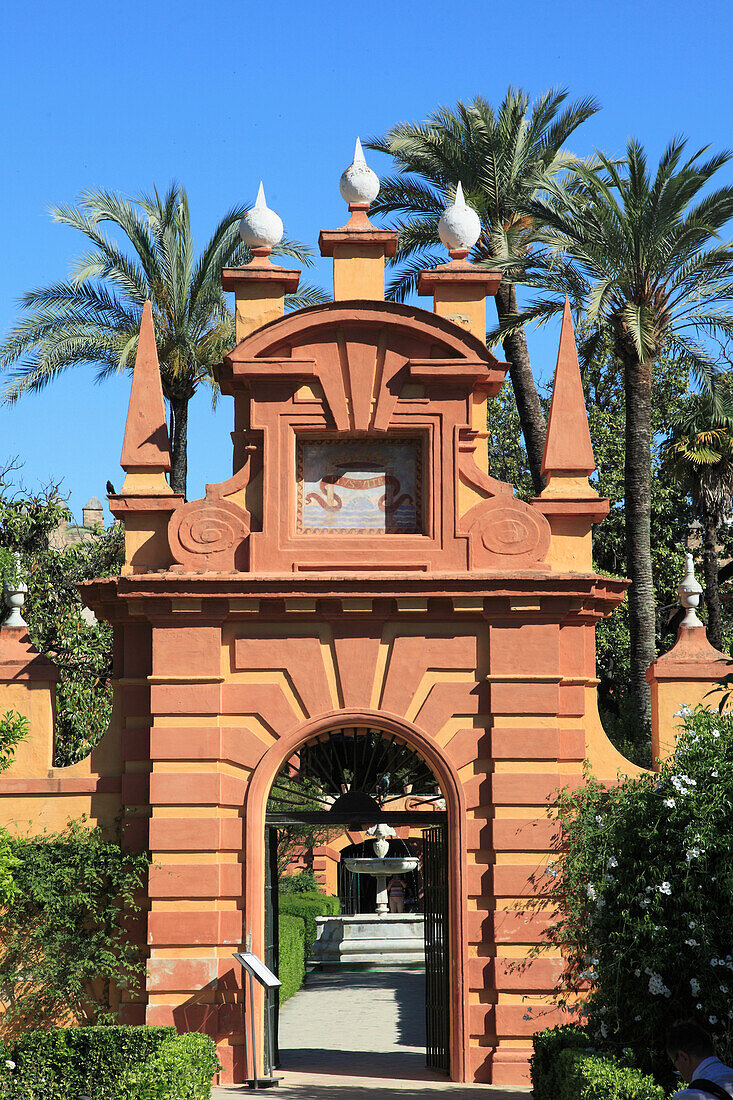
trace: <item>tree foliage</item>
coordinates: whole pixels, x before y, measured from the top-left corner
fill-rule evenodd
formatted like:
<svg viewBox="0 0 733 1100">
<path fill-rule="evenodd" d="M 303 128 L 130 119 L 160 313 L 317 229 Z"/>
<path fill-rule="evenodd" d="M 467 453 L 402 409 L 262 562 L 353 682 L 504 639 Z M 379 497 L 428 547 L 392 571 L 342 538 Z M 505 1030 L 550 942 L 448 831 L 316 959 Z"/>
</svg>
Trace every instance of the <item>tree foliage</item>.
<svg viewBox="0 0 733 1100">
<path fill-rule="evenodd" d="M 481 234 L 469 258 L 490 267 L 500 266 L 505 275 L 495 297 L 498 320 L 536 493 L 542 489 L 541 463 L 545 433 L 545 422 L 531 369 L 523 326 L 504 327 L 517 313 L 515 282 L 520 282 L 526 256 L 535 249 L 542 222 L 530 214 L 531 203 L 543 193 L 550 181 L 562 189 L 579 160 L 562 148 L 574 131 L 599 109 L 591 97 L 568 103 L 565 89 L 550 89 L 532 102 L 524 91 L 510 87 L 496 109 L 481 95 L 469 103 L 458 102 L 453 110 L 443 106 L 422 122 L 397 124 L 368 146 L 392 156 L 397 173 L 382 180 L 380 194 L 371 206 L 375 212 L 392 216 L 399 233 L 395 276 L 387 288 L 387 296 L 398 300 L 415 291 L 420 272 L 444 260 L 438 234 L 438 221 L 445 206 L 451 201 L 460 182 L 468 202 L 481 218 Z"/>
<path fill-rule="evenodd" d="M 56 549 L 51 544 L 54 532 L 73 518 L 54 484 L 33 492 L 14 487 L 0 476 L 0 548 L 15 552 L 0 558 L 0 583 L 4 582 L 3 570 L 19 559 L 21 573 L 29 588 L 23 612 L 32 644 L 58 666 L 54 765 L 72 764 L 88 754 L 107 728 L 111 711 L 112 627 L 83 616 L 83 605 L 76 586 L 82 580 L 119 573 L 122 560 L 123 539 L 121 526 L 97 532 L 80 543 Z"/>
<path fill-rule="evenodd" d="M 733 717 L 699 709 L 681 714 L 684 722 L 674 755 L 661 765 L 659 773 L 626 778 L 608 789 L 592 779 L 585 788 L 561 794 L 557 810 L 556 856 L 547 868 L 553 886 L 549 900 L 563 909 L 550 934 L 550 941 L 561 947 L 569 962 L 565 989 L 576 990 L 585 982 L 591 985 L 581 1004 L 593 1042 L 615 1052 L 631 1047 L 640 1067 L 664 1071 L 664 1030 L 678 1018 L 695 1019 L 713 1033 L 720 1054 L 728 1063 L 733 1052 L 733 969 L 729 916 L 733 877 Z"/>
<path fill-rule="evenodd" d="M 238 225 L 247 208 L 235 207 L 222 217 L 200 255 L 196 258 L 187 193 L 173 182 L 165 193 L 140 194 L 131 200 L 105 190 L 85 190 L 77 204 L 51 208 L 52 219 L 79 232 L 91 246 L 74 261 L 69 279 L 27 292 L 22 298 L 23 315 L 0 349 L 0 368 L 11 369 L 11 378 L 4 390 L 4 400 L 13 402 L 25 393 L 42 389 L 66 368 L 95 366 L 98 379 L 133 368 L 143 307 L 151 299 L 163 389 L 171 407 L 172 483 L 175 492 L 186 493 L 188 404 L 202 383 L 217 391 L 212 368 L 234 343 L 234 319 L 219 281 L 223 267 L 243 265 L 252 257 L 239 238 Z M 323 291 L 305 282 L 287 304 L 292 308 L 324 301 Z M 296 241 L 283 241 L 273 252 L 310 264 L 310 251 Z M 123 237 L 122 245 L 114 239 L 115 232 Z"/>
<path fill-rule="evenodd" d="M 543 226 L 541 247 L 526 255 L 524 280 L 546 292 L 511 322 L 518 331 L 529 318 L 544 321 L 559 310 L 568 292 L 589 325 L 586 355 L 606 336 L 623 368 L 626 395 L 625 436 L 626 572 L 633 584 L 628 595 L 630 653 L 629 679 L 639 745 L 648 739 L 652 706 L 645 672 L 654 655 L 655 627 L 651 542 L 652 412 L 653 390 L 658 387 L 657 364 L 665 353 L 687 363 L 703 383 L 713 376 L 721 346 L 733 335 L 733 247 L 721 237 L 733 214 L 733 186 L 707 190 L 716 173 L 731 159 L 729 151 L 707 157 L 705 148 L 688 155 L 684 139 L 674 139 L 665 150 L 655 170 L 650 170 L 644 146 L 632 139 L 620 164 L 599 153 L 597 165 L 577 165 L 572 190 L 548 179 L 543 193 L 530 203 L 530 213 Z"/>
<path fill-rule="evenodd" d="M 134 896 L 145 880 L 148 857 L 126 851 L 95 828 L 88 828 L 84 822 L 72 822 L 61 832 L 11 840 L 11 853 L 20 861 L 14 872 L 18 891 L 12 905 L 0 910 L 0 995 L 4 1027 L 45 1027 L 54 1024 L 110 1022 L 114 1015 L 113 990 L 136 984 L 144 970 L 140 949 L 129 940 L 129 919 L 139 908 Z"/>
</svg>

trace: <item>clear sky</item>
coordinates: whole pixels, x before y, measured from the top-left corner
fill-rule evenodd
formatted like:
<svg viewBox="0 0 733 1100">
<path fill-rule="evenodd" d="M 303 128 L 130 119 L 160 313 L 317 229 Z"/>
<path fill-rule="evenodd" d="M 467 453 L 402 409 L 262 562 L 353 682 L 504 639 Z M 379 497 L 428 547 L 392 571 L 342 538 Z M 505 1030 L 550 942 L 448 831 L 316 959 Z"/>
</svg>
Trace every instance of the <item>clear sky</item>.
<svg viewBox="0 0 733 1100">
<path fill-rule="evenodd" d="M 471 0 L 347 4 L 340 0 L 291 0 L 127 1 L 78 0 L 50 3 L 5 0 L 0 28 L 0 91 L 3 166 L 0 181 L 0 333 L 6 333 L 18 315 L 17 299 L 26 289 L 63 278 L 82 243 L 74 232 L 50 222 L 48 204 L 71 202 L 84 188 L 103 187 L 130 195 L 176 179 L 188 189 L 197 241 L 201 246 L 223 212 L 234 204 L 253 202 L 260 177 L 264 179 L 268 202 L 283 218 L 287 234 L 316 247 L 319 230 L 343 224 L 346 212 L 338 191 L 339 175 L 351 160 L 355 136 L 374 136 L 398 121 L 423 119 L 437 107 L 480 94 L 497 103 L 511 83 L 533 94 L 564 84 L 573 96 L 595 95 L 604 109 L 576 133 L 573 150 L 588 155 L 596 146 L 619 155 L 630 133 L 641 139 L 655 159 L 672 136 L 683 132 L 693 145 L 732 146 L 730 70 L 733 6 L 720 0 L 695 5 L 677 0 L 489 3 Z M 94 370 L 76 369 L 13 407 L 0 406 L 0 459 L 17 454 L 25 461 L 24 478 L 29 485 L 61 478 L 77 516 L 91 494 L 104 499 L 107 477 L 120 487 L 119 461 L 130 377 L 94 386 Z M 189 498 L 231 473 L 231 401 L 225 397 L 214 414 L 204 392 L 192 402 L 189 432 Z M 556 333 L 529 337 L 534 368 L 541 377 L 553 369 Z M 330 261 L 318 261 L 315 277 L 330 288 Z M 367 155 L 378 174 L 388 170 L 386 157 Z M 720 173 L 721 182 L 733 180 L 733 164 Z"/>
</svg>

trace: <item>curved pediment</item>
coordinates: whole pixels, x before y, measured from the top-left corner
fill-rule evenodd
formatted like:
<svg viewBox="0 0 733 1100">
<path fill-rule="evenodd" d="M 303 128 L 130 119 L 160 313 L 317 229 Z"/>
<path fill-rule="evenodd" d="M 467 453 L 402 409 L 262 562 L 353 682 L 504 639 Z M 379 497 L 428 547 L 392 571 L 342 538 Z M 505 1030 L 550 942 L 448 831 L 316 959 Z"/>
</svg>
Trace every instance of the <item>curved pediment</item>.
<svg viewBox="0 0 733 1100">
<path fill-rule="evenodd" d="M 243 340 L 224 360 L 220 381 L 224 393 L 260 382 L 269 385 L 317 383 L 321 387 L 337 431 L 387 431 L 399 395 L 407 383 L 430 388 L 431 392 L 449 387 L 468 395 L 478 383 L 488 392 L 496 392 L 503 379 L 507 364 L 500 364 L 480 340 L 451 321 L 416 307 L 373 301 L 341 301 L 298 311 L 259 329 Z"/>
<path fill-rule="evenodd" d="M 247 359 L 279 357 L 315 339 L 320 342 L 328 338 L 330 329 L 332 340 L 338 330 L 375 330 L 386 334 L 388 345 L 394 340 L 407 338 L 432 350 L 432 356 L 480 361 L 490 367 L 498 366 L 498 362 L 482 341 L 456 324 L 422 308 L 389 302 L 355 300 L 327 303 L 294 312 L 257 330 L 244 339 L 225 359 L 233 363 Z"/>
</svg>

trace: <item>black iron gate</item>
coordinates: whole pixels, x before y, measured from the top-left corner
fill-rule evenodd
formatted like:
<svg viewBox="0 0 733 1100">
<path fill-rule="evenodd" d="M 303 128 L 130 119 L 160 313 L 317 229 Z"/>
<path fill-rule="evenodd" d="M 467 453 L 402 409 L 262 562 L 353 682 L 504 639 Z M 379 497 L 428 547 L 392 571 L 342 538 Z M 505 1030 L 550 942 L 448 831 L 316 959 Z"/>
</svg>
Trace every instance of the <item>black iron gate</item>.
<svg viewBox="0 0 733 1100">
<path fill-rule="evenodd" d="M 440 825 L 423 830 L 424 922 L 426 979 L 426 1044 L 427 1066 L 450 1073 L 450 1028 L 448 974 L 449 963 L 448 918 L 448 888 L 446 826 Z"/>
<path fill-rule="evenodd" d="M 268 825 L 265 830 L 265 965 L 277 976 L 279 970 L 278 883 L 277 845 L 277 828 Z M 279 1065 L 278 1026 L 279 1014 L 279 989 L 273 989 L 266 992 L 266 1011 L 269 1017 L 269 1027 L 266 1032 L 270 1037 L 270 1049 L 265 1055 L 270 1064 L 265 1069 L 265 1075 L 271 1074 L 273 1069 Z"/>
</svg>

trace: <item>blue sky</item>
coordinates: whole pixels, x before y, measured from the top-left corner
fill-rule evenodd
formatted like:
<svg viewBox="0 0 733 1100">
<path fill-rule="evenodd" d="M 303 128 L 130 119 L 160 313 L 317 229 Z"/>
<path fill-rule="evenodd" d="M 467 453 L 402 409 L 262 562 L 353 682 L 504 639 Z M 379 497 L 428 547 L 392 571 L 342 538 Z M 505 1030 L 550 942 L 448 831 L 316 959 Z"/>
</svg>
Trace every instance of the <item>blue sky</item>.
<svg viewBox="0 0 733 1100">
<path fill-rule="evenodd" d="M 0 333 L 5 334 L 18 315 L 17 299 L 26 289 L 63 278 L 81 243 L 73 231 L 54 225 L 45 212 L 48 204 L 72 202 L 83 188 L 104 187 L 130 195 L 176 179 L 186 185 L 199 244 L 228 207 L 253 201 L 260 178 L 289 235 L 316 247 L 318 231 L 343 224 L 346 212 L 338 191 L 339 174 L 350 161 L 355 137 L 376 135 L 398 120 L 421 120 L 437 107 L 480 94 L 497 103 L 510 83 L 534 94 L 564 84 L 573 96 L 595 95 L 604 109 L 578 132 L 572 148 L 583 155 L 598 147 L 618 155 L 632 133 L 657 157 L 671 136 L 684 132 L 695 145 L 731 146 L 730 65 L 733 7 L 717 0 L 701 5 L 639 0 L 495 4 L 474 0 L 344 4 L 342 0 L 173 2 L 86 0 L 36 4 L 6 0 L 0 39 L 3 168 L 0 179 Z M 92 369 L 70 372 L 37 395 L 29 395 L 14 407 L 0 406 L 0 459 L 18 453 L 25 463 L 23 478 L 30 485 L 61 478 L 76 514 L 91 494 L 103 498 L 106 479 L 121 483 L 119 460 L 130 378 L 95 385 Z M 192 402 L 189 436 L 189 497 L 201 495 L 205 482 L 222 480 L 231 472 L 231 402 L 224 398 L 215 414 L 204 392 Z M 557 333 L 529 336 L 534 368 L 541 377 L 553 369 Z M 315 277 L 330 288 L 330 261 L 318 260 Z M 387 158 L 368 155 L 377 173 L 387 172 Z M 733 164 L 720 173 L 721 181 L 733 181 Z"/>
</svg>

